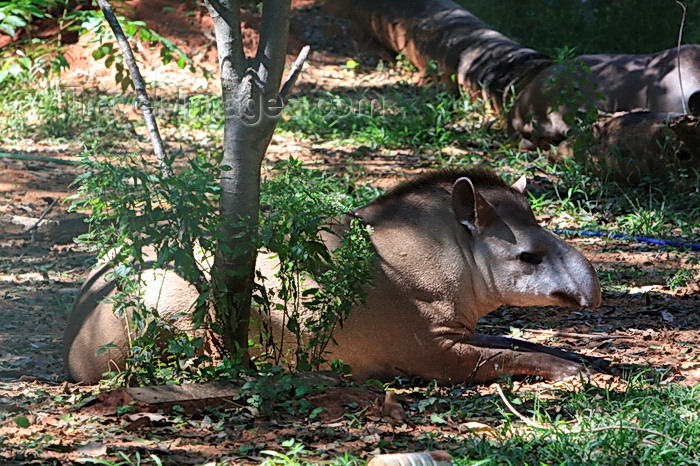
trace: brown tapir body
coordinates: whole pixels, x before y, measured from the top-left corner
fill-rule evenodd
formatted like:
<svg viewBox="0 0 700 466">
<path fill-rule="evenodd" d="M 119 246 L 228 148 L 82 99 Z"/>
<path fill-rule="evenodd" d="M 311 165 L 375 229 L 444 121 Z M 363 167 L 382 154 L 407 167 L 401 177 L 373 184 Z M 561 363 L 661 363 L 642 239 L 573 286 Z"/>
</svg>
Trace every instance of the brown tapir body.
<svg viewBox="0 0 700 466">
<path fill-rule="evenodd" d="M 511 132 L 522 137 L 526 146 L 534 145 L 545 148 L 551 143 L 558 143 L 565 139 L 569 127 L 563 116 L 576 110 L 565 102 L 556 102 L 563 93 L 583 92 L 583 100 L 575 103 L 587 107 L 595 107 L 602 112 L 611 113 L 641 109 L 653 112 L 691 114 L 700 111 L 700 45 L 684 45 L 680 49 L 674 48 L 652 54 L 602 54 L 582 55 L 573 60 L 546 68 L 518 93 L 509 113 L 508 121 Z M 571 92 L 564 90 L 571 86 Z"/>
<path fill-rule="evenodd" d="M 642 111 L 616 113 L 608 117 L 598 119 L 592 126 L 594 140 L 590 147 L 582 147 L 577 154 L 572 154 L 580 163 L 599 175 L 618 182 L 635 184 L 644 179 L 655 179 L 665 180 L 683 173 L 692 173 L 700 168 L 700 120 L 693 115 Z M 567 152 L 573 152 L 574 145 L 563 144 L 556 148 L 556 156 L 550 157 L 556 161 L 559 155 L 565 156 Z"/>
<path fill-rule="evenodd" d="M 415 376 L 447 383 L 488 381 L 504 374 L 540 376 L 555 379 L 587 371 L 584 362 L 602 368 L 606 362 L 517 340 L 474 334 L 478 319 L 501 305 L 595 307 L 600 304 L 601 294 L 597 275 L 588 261 L 570 245 L 538 225 L 523 194 L 525 178 L 510 186 L 491 172 L 480 169 L 434 171 L 398 186 L 375 201 L 344 216 L 340 230 L 353 218 L 359 218 L 374 229 L 370 239 L 375 255 L 375 270 L 366 305 L 355 308 L 342 327 L 333 334 L 337 344 L 329 348 L 328 360 L 337 358 L 350 365 L 356 380 L 371 378 L 388 380 L 396 376 Z M 103 279 L 92 276 L 80 291 L 67 328 L 64 345 L 66 365 L 72 378 L 84 382 L 96 382 L 109 365 L 109 356 L 94 354 L 99 346 L 115 340 L 121 346 L 126 340 L 123 323 L 112 316 L 108 304 L 97 304 L 97 298 L 109 292 Z M 197 297 L 195 291 L 171 272 L 147 272 L 146 286 L 149 294 L 166 316 L 177 310 L 187 310 Z M 273 316 L 272 326 L 280 327 L 280 322 Z M 259 266 L 268 267 L 266 257 Z"/>
</svg>

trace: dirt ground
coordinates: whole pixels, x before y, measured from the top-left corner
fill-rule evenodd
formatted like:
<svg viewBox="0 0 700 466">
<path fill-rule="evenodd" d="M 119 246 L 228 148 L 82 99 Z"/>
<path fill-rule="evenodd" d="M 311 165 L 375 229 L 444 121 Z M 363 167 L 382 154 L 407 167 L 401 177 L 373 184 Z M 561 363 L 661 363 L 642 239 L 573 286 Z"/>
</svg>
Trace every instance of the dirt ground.
<svg viewBox="0 0 700 466">
<path fill-rule="evenodd" d="M 54 158 L 54 162 L 0 158 L 0 358 L 0 464 L 62 464 L 81 458 L 118 458 L 119 452 L 159 455 L 171 464 L 195 464 L 223 459 L 236 463 L 259 463 L 262 449 L 280 450 L 280 439 L 295 438 L 334 457 L 346 451 L 369 455 L 389 445 L 397 435 L 404 437 L 403 449 L 425 449 L 418 439 L 421 434 L 436 433 L 450 439 L 436 445 L 447 448 L 461 435 L 473 435 L 461 425 L 431 423 L 409 404 L 409 416 L 419 425 L 413 430 L 392 427 L 381 420 L 376 401 L 383 393 L 373 387 L 350 387 L 308 395 L 309 402 L 324 409 L 316 420 L 274 416 L 270 413 L 254 413 L 237 421 L 238 426 L 217 426 L 215 417 L 201 414 L 179 424 L 171 417 L 151 417 L 139 423 L 112 408 L 98 414 L 85 407 L 99 388 L 79 386 L 65 382 L 61 351 L 62 334 L 73 298 L 94 259 L 88 250 L 70 242 L 81 215 L 68 212 L 64 200 L 76 191 L 70 185 L 80 170 L 74 163 L 81 148 L 74 142 L 49 146 L 41 141 L 27 140 L 1 149 Z M 664 278 L 684 265 L 699 252 L 676 253 L 638 243 L 601 238 L 569 240 L 583 251 L 600 273 L 631 284 L 631 290 L 604 289 L 603 306 L 594 310 L 502 308 L 486 318 L 480 328 L 482 332 L 504 334 L 515 328 L 526 328 L 521 337 L 612 360 L 614 376 L 641 367 L 653 367 L 665 382 L 692 385 L 700 383 L 700 347 L 698 343 L 700 287 L 697 282 L 670 291 Z M 295 3 L 288 60 L 292 61 L 304 43 L 312 44 L 313 52 L 298 85 L 299 89 L 374 86 L 416 79 L 408 74 L 351 72 L 344 66 L 348 59 L 376 62 L 382 54 L 358 49 L 345 24 L 328 15 L 311 1 Z M 216 61 L 211 22 L 203 10 L 187 16 L 182 2 L 162 1 L 133 1 L 137 19 L 145 18 L 149 25 L 192 54 L 199 63 L 215 72 Z M 361 166 L 382 189 L 418 170 L 421 162 L 414 154 L 387 152 L 354 155 L 354 166 Z M 336 170 L 347 170 L 342 147 L 330 150 L 320 141 L 299 140 L 276 135 L 270 148 L 269 163 L 293 153 L 297 158 Z M 63 84 L 114 89 L 112 74 L 94 63 L 83 40 L 67 47 L 72 69 L 63 76 Z M 144 76 L 177 84 L 188 91 L 217 91 L 216 78 L 210 80 L 157 63 L 157 52 L 142 51 Z M 255 48 L 257 20 L 252 12 L 243 16 L 247 52 Z M 540 390 L 548 384 L 516 384 L 516 390 Z M 491 421 L 476 414 L 472 421 L 488 428 Z M 614 377 L 600 374 L 593 379 L 610 384 Z M 21 233 L 41 217 L 42 221 L 32 233 Z M 470 393 L 492 393 L 495 388 L 486 386 Z M 27 418 L 30 427 L 19 426 L 15 418 Z"/>
</svg>

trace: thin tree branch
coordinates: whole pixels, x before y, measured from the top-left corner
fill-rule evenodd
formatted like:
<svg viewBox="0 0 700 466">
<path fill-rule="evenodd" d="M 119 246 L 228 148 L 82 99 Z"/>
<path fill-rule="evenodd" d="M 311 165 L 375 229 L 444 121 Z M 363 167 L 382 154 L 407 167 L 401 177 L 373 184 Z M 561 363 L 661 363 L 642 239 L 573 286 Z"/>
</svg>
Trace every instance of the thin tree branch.
<svg viewBox="0 0 700 466">
<path fill-rule="evenodd" d="M 290 0 L 264 0 L 263 5 L 262 19 L 260 29 L 260 40 L 256 56 L 258 67 L 258 76 L 264 86 L 263 93 L 266 98 L 277 98 L 280 87 L 285 61 L 289 30 Z"/>
<path fill-rule="evenodd" d="M 141 108 L 143 115 L 160 168 L 163 177 L 168 178 L 172 176 L 172 170 L 168 162 L 163 142 L 155 118 L 151 101 L 146 89 L 146 85 L 138 67 L 130 45 L 109 3 L 105 0 L 98 0 L 99 5 L 116 38 L 128 67 Z M 190 256 L 194 258 L 194 240 L 186 223 L 182 217 L 178 217 L 176 221 L 178 226 L 178 240 Z M 200 294 L 205 291 L 207 281 L 201 269 L 197 268 L 197 276 L 193 284 Z"/>
<path fill-rule="evenodd" d="M 110 4 L 105 0 L 98 0 L 98 3 L 105 17 L 113 32 L 122 52 L 125 61 L 129 69 L 130 74 L 149 134 L 161 171 L 165 177 L 171 176 L 172 172 L 167 160 L 164 146 L 153 112 L 153 106 L 147 92 L 145 82 L 141 74 L 137 64 L 130 45 L 114 13 Z"/>
<path fill-rule="evenodd" d="M 247 69 L 247 62 L 243 47 L 241 24 L 240 5 L 240 1 L 216 0 L 206 0 L 206 4 L 215 26 L 215 33 L 220 67 L 223 69 L 225 62 L 228 61 L 234 72 L 236 82 L 240 84 Z"/>
<path fill-rule="evenodd" d="M 310 50 L 310 45 L 305 45 L 300 52 L 292 67 L 288 76 L 281 88 L 279 95 L 282 102 L 286 103 L 291 90 L 295 84 L 304 64 L 308 57 Z"/>
</svg>

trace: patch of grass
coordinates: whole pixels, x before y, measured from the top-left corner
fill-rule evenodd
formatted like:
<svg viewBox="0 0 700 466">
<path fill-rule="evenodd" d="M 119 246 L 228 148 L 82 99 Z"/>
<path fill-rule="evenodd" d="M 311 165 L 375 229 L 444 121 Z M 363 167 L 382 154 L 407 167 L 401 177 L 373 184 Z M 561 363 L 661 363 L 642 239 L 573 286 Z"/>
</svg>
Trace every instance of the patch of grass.
<svg viewBox="0 0 700 466">
<path fill-rule="evenodd" d="M 77 139 L 86 143 L 103 140 L 133 138 L 133 125 L 127 115 L 128 108 L 132 105 L 132 101 L 123 96 L 87 92 L 76 89 L 55 86 L 47 81 L 41 81 L 39 86 L 31 88 L 20 86 L 3 88 L 0 92 L 0 132 L 0 141 L 5 142 L 23 138 L 58 143 Z"/>
<path fill-rule="evenodd" d="M 620 392 L 593 386 L 575 392 L 554 390 L 543 397 L 536 393 L 519 394 L 510 400 L 517 402 L 523 414 L 538 422 L 542 427 L 526 427 L 511 414 L 504 414 L 508 420 L 494 439 L 473 437 L 464 444 L 461 452 L 455 452 L 456 465 L 480 464 L 489 465 L 512 464 L 616 464 L 654 465 L 659 464 L 696 464 L 700 459 L 695 446 L 700 439 L 700 390 L 696 387 L 647 385 L 637 382 L 631 384 L 626 391 Z"/>
<path fill-rule="evenodd" d="M 348 89 L 332 92 L 314 92 L 291 100 L 278 127 L 279 131 L 292 133 L 297 136 L 320 140 L 332 141 L 336 145 L 349 144 L 367 147 L 372 150 L 385 149 L 406 149 L 416 153 L 438 152 L 449 146 L 476 147 L 487 147 L 492 144 L 493 135 L 484 129 L 482 123 L 486 121 L 486 105 L 482 102 L 474 102 L 439 87 L 401 85 L 374 89 Z"/>
</svg>

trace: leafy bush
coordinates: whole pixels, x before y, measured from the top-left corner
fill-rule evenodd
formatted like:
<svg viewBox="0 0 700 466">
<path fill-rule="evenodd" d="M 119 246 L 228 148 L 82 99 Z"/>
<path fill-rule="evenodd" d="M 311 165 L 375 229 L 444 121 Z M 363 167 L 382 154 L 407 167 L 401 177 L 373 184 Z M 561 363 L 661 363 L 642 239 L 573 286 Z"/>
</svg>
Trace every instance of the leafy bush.
<svg viewBox="0 0 700 466">
<path fill-rule="evenodd" d="M 95 247 L 100 257 L 109 256 L 114 267 L 111 275 L 121 291 L 112 298 L 117 315 L 132 315 L 134 336 L 127 368 L 112 383 L 162 383 L 183 380 L 217 379 L 238 374 L 240 361 L 225 357 L 218 366 L 206 365 L 212 361 L 203 351 L 203 332 L 217 330 L 210 322 L 211 298 L 206 280 L 207 261 L 215 247 L 220 219 L 216 210 L 218 198 L 217 168 L 203 156 L 192 157 L 170 177 L 163 176 L 154 161 L 133 155 L 101 157 L 90 153 L 82 160 L 87 172 L 76 180 L 81 184 L 73 207 L 91 211 L 91 231 L 79 239 Z M 332 330 L 346 317 L 352 306 L 363 301 L 363 287 L 370 279 L 371 264 L 367 229 L 355 221 L 337 249 L 332 252 L 320 237 L 322 232 L 330 232 L 329 222 L 375 193 L 371 190 L 352 188 L 322 171 L 304 169 L 299 161 L 291 160 L 277 165 L 272 172 L 276 175 L 263 183 L 263 202 L 269 207 L 260 224 L 260 246 L 263 251 L 276 254 L 280 263 L 277 278 L 281 284 L 278 290 L 265 290 L 264 277 L 260 276 L 256 302 L 268 311 L 280 308 L 287 317 L 287 328 L 301 344 L 292 365 L 301 370 L 317 367 L 323 362 L 324 350 L 331 341 Z M 148 244 L 158 252 L 154 268 L 170 268 L 189 282 L 197 285 L 202 294 L 194 309 L 182 309 L 183 316 L 192 321 L 191 329 L 160 320 L 156 310 L 146 308 L 141 297 L 140 273 L 144 266 L 143 249 Z M 280 362 L 283 342 L 267 339 L 266 348 L 275 363 Z M 319 285 L 311 288 L 303 286 L 307 276 Z M 302 338 L 305 331 L 313 336 L 309 339 Z"/>
<path fill-rule="evenodd" d="M 279 268 L 276 275 L 281 284 L 277 290 L 261 289 L 256 297 L 259 304 L 268 315 L 278 310 L 283 312 L 287 330 L 296 336 L 297 344 L 295 367 L 301 371 L 316 368 L 325 361 L 324 352 L 332 337 L 332 331 L 343 322 L 353 307 L 363 301 L 364 295 L 363 287 L 370 281 L 372 266 L 368 229 L 357 220 L 352 221 L 346 234 L 341 238 L 339 247 L 331 251 L 320 234 L 335 234 L 330 224 L 345 212 L 357 206 L 374 194 L 373 190 L 364 189 L 354 190 L 352 195 L 328 172 L 303 169 L 301 162 L 291 159 L 275 166 L 273 170 L 276 176 L 265 181 L 262 186 L 262 202 L 268 207 L 260 226 L 262 250 L 273 252 L 279 260 Z M 276 364 L 284 358 L 283 341 L 277 341 L 272 333 L 263 341 Z"/>
<path fill-rule="evenodd" d="M 112 33 L 105 20 L 101 11 L 89 9 L 69 11 L 66 0 L 15 0 L 8 2 L 0 2 L 0 32 L 14 36 L 18 28 L 29 29 L 33 21 L 52 17 L 51 8 L 62 7 L 62 13 L 58 21 L 59 35 L 57 40 L 31 38 L 9 45 L 0 56 L 3 60 L 0 69 L 0 83 L 8 80 L 33 82 L 38 76 L 56 74 L 69 67 L 68 63 L 61 53 L 62 47 L 60 37 L 64 32 L 77 30 L 81 34 L 88 32 L 93 35 L 91 42 L 97 44 L 92 54 L 95 60 L 105 59 L 105 67 L 115 67 L 115 80 L 124 90 L 132 85 L 131 81 Z M 117 17 L 128 39 L 159 45 L 162 63 L 166 64 L 175 61 L 179 68 L 187 67 L 194 72 L 195 68 L 191 59 L 171 41 L 146 26 L 146 22 L 129 19 L 121 15 Z M 131 8 L 126 2 L 116 1 L 117 7 L 123 10 Z M 199 69 L 207 78 L 210 74 L 205 68 Z"/>
<path fill-rule="evenodd" d="M 4 33 L 10 36 L 14 36 L 18 28 L 22 28 L 27 26 L 35 20 L 45 18 L 49 16 L 47 10 L 64 2 L 58 0 L 13 0 L 9 1 L 0 2 L 0 32 Z"/>
</svg>

